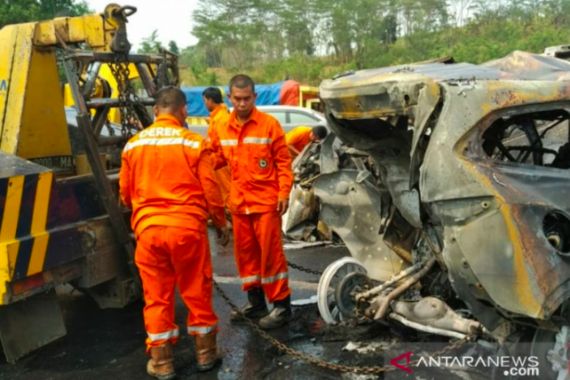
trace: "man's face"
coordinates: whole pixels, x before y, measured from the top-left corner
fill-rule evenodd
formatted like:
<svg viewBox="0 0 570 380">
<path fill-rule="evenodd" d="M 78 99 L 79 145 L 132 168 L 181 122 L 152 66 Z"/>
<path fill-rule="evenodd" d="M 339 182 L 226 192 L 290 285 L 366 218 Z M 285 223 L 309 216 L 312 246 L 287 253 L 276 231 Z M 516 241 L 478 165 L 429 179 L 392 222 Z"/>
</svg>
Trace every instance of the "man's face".
<svg viewBox="0 0 570 380">
<path fill-rule="evenodd" d="M 320 138 L 316 135 L 315 134 L 315 133 L 311 131 L 310 134 L 310 140 L 314 142 L 318 143 L 320 142 Z"/>
<path fill-rule="evenodd" d="M 254 107 L 255 103 L 256 95 L 250 86 L 248 86 L 245 88 L 231 87 L 230 92 L 229 98 L 237 114 L 240 119 L 248 119 L 250 114 Z"/>
<path fill-rule="evenodd" d="M 203 97 L 203 101 L 205 106 L 209 112 L 213 111 L 215 104 L 212 100 L 205 97 Z"/>
</svg>

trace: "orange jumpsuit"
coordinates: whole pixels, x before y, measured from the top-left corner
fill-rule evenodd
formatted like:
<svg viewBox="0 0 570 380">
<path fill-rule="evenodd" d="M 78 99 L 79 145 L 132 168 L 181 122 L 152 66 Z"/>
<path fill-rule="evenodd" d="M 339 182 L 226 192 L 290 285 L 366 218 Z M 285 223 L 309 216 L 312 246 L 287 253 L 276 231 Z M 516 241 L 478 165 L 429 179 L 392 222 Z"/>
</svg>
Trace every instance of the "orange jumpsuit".
<svg viewBox="0 0 570 380">
<path fill-rule="evenodd" d="M 175 343 L 178 337 L 178 328 L 174 321 L 174 292 L 176 283 L 183 300 L 190 311 L 187 320 L 187 332 L 193 335 L 207 333 L 216 329 L 217 317 L 212 308 L 212 269 L 206 227 L 208 210 L 218 228 L 225 226 L 222 198 L 213 177 L 209 151 L 203 149 L 201 136 L 186 130 L 172 115 L 160 115 L 153 124 L 130 139 L 123 149 L 120 176 L 120 193 L 122 201 L 132 209 L 131 224 L 137 239 L 135 259 L 142 281 L 145 303 L 143 312 L 147 336 L 147 348 L 163 344 L 168 341 Z"/>
<path fill-rule="evenodd" d="M 270 302 L 280 301 L 290 295 L 287 264 L 284 254 L 281 237 L 281 218 L 277 210 L 278 199 L 288 199 L 293 180 L 291 169 L 291 160 L 285 140 L 285 135 L 278 121 L 273 117 L 254 108 L 248 121 L 240 126 L 234 110 L 230 116 L 227 128 L 217 130 L 212 135 L 212 146 L 216 153 L 229 164 L 231 172 L 231 184 L 228 205 L 232 215 L 234 238 L 234 251 L 238 269 L 244 291 L 261 285 L 266 296 Z"/>
<path fill-rule="evenodd" d="M 286 133 L 286 142 L 288 147 L 292 147 L 295 151 L 289 149 L 293 159 L 303 150 L 305 146 L 311 142 L 311 136 L 312 128 L 307 126 L 300 126 L 294 128 Z"/>
<path fill-rule="evenodd" d="M 222 128 L 227 128 L 229 117 L 229 112 L 226 105 L 224 103 L 220 104 L 211 112 L 210 117 L 208 133 L 208 136 L 211 141 L 214 132 Z M 222 163 L 214 166 L 218 167 L 215 172 L 215 176 L 219 186 L 225 205 L 227 205 L 230 190 L 230 169 Z"/>
</svg>

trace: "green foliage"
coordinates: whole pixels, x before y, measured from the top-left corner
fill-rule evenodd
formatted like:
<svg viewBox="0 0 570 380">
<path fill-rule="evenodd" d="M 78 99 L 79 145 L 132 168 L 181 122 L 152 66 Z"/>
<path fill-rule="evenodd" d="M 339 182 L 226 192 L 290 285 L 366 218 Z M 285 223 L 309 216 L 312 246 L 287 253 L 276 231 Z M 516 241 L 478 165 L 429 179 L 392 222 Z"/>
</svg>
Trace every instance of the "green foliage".
<svg viewBox="0 0 570 380">
<path fill-rule="evenodd" d="M 453 55 L 456 61 L 479 63 L 501 57 L 515 50 L 542 52 L 546 46 L 570 43 L 570 31 L 567 27 L 570 17 L 570 0 L 291 0 L 284 2 L 265 0 L 199 0 L 198 10 L 193 14 L 195 25 L 192 33 L 200 40 L 191 53 L 182 51 L 182 55 L 191 74 L 191 83 L 204 84 L 225 79 L 238 72 L 247 72 L 260 82 L 272 82 L 287 79 L 294 79 L 304 83 L 317 84 L 323 79 L 347 70 L 403 64 Z"/>
<path fill-rule="evenodd" d="M 161 50 L 163 50 L 162 44 L 158 40 L 158 32 L 155 28 L 150 35 L 142 40 L 140 48 L 138 49 L 138 53 L 144 54 L 155 53 L 160 53 Z"/>
<path fill-rule="evenodd" d="M 85 14 L 91 12 L 88 7 L 85 1 L 67 0 L 0 0 L 0 27 L 11 24 L 23 23 L 25 22 L 46 20 L 64 16 L 76 16 Z"/>
<path fill-rule="evenodd" d="M 205 55 L 203 50 L 197 47 L 192 46 L 184 49 L 180 52 L 179 59 L 179 64 L 183 83 L 190 85 L 217 85 L 221 84 L 217 73 L 211 69 L 209 70 L 207 65 Z"/>
<path fill-rule="evenodd" d="M 169 51 L 177 55 L 181 54 L 178 46 L 175 41 L 171 40 L 170 42 L 169 40 L 168 49 Z"/>
</svg>

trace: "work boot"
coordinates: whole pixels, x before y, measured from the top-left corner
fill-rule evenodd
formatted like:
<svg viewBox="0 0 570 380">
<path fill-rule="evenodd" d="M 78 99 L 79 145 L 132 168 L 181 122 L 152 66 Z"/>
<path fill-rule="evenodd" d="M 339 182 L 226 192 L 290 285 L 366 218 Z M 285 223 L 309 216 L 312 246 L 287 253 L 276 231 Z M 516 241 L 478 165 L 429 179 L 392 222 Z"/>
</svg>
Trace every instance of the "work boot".
<svg viewBox="0 0 570 380">
<path fill-rule="evenodd" d="M 260 288 L 253 288 L 247 291 L 248 303 L 240 309 L 241 313 L 246 317 L 252 319 L 258 319 L 267 315 L 268 311 L 263 290 Z M 237 321 L 241 319 L 241 315 L 235 311 L 231 310 L 230 319 L 233 322 Z"/>
<path fill-rule="evenodd" d="M 217 350 L 216 339 L 216 331 L 211 332 L 206 334 L 195 335 L 195 347 L 196 353 L 197 367 L 199 371 L 207 371 L 213 368 L 221 359 L 219 355 Z"/>
<path fill-rule="evenodd" d="M 150 348 L 150 359 L 147 363 L 147 373 L 152 376 L 160 380 L 167 380 L 172 379 L 176 376 L 174 368 L 173 348 L 171 343 L 167 343 L 162 345 L 153 347 Z"/>
<path fill-rule="evenodd" d="M 279 301 L 274 302 L 274 307 L 272 311 L 268 315 L 264 317 L 259 320 L 259 325 L 263 330 L 272 329 L 280 327 L 289 322 L 292 316 L 291 306 L 290 301 L 290 295 L 284 299 Z"/>
</svg>

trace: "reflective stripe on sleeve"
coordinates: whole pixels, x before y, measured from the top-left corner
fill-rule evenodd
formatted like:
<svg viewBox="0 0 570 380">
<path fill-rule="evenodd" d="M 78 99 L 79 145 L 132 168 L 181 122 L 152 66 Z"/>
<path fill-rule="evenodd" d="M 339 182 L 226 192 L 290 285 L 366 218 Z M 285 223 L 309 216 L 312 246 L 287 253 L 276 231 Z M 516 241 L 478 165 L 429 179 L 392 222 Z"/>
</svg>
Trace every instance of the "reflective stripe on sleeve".
<svg viewBox="0 0 570 380">
<path fill-rule="evenodd" d="M 179 332 L 178 328 L 172 330 L 160 333 L 151 333 L 147 332 L 148 338 L 152 341 L 164 340 L 168 340 L 173 338 L 177 338 L 179 336 Z"/>
<path fill-rule="evenodd" d="M 187 329 L 188 334 L 196 333 L 203 334 L 207 334 L 215 330 L 217 326 L 215 325 L 211 326 L 188 326 Z"/>
<path fill-rule="evenodd" d="M 247 137 L 243 139 L 243 143 L 246 144 L 270 144 L 272 141 L 272 139 L 270 138 L 254 137 Z"/>
<path fill-rule="evenodd" d="M 238 144 L 238 140 L 236 139 L 223 139 L 225 140 L 220 140 L 220 145 L 223 146 L 237 146 Z"/>
<path fill-rule="evenodd" d="M 288 272 L 282 272 L 273 276 L 261 278 L 261 283 L 264 284 L 268 284 L 273 283 L 279 280 L 288 278 Z"/>
</svg>

